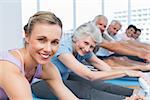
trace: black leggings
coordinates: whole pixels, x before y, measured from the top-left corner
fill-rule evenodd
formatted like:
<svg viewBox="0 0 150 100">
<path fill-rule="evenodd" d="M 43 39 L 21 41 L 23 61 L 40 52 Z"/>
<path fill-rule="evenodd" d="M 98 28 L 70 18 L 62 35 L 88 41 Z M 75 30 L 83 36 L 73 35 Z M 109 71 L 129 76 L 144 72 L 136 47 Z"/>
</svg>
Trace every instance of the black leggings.
<svg viewBox="0 0 150 100">
<path fill-rule="evenodd" d="M 132 60 L 141 62 L 146 63 L 146 60 L 143 59 L 136 56 L 126 55 L 115 53 L 109 56 L 96 56 L 99 58 L 103 60 L 108 58 L 111 57 L 123 57 L 123 56 L 127 57 Z"/>
<path fill-rule="evenodd" d="M 105 83 L 102 81 L 101 80 L 93 81 L 92 82 L 84 79 L 72 73 L 68 79 L 69 80 L 64 81 L 64 83 L 78 98 L 86 100 L 121 100 L 125 98 L 127 96 L 131 96 L 133 91 L 134 90 L 130 89 L 107 83 Z M 57 100 L 56 96 L 54 95 L 53 94 L 49 88 L 48 89 L 48 84 L 44 81 L 40 81 L 31 85 L 32 91 L 34 94 L 36 96 L 40 98 L 51 100 Z"/>
<path fill-rule="evenodd" d="M 71 80 L 81 82 L 87 84 L 91 86 L 95 89 L 107 92 L 113 94 L 125 96 L 131 96 L 133 92 L 133 89 L 128 88 L 116 85 L 109 83 L 105 83 L 104 81 L 100 80 L 90 81 L 83 78 L 73 73 L 72 72 L 69 76 L 68 80 Z"/>
</svg>

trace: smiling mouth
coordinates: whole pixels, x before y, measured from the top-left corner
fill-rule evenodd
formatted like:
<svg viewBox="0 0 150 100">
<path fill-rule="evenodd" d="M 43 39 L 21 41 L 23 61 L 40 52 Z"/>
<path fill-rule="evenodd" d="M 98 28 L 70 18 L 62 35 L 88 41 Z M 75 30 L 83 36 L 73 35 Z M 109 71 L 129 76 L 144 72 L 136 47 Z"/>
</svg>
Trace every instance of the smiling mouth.
<svg viewBox="0 0 150 100">
<path fill-rule="evenodd" d="M 45 59 L 48 59 L 50 56 L 50 54 L 46 54 L 40 53 L 40 56 Z"/>
<path fill-rule="evenodd" d="M 84 55 L 85 54 L 88 53 L 83 49 L 85 48 L 80 48 L 80 49 Z"/>
</svg>

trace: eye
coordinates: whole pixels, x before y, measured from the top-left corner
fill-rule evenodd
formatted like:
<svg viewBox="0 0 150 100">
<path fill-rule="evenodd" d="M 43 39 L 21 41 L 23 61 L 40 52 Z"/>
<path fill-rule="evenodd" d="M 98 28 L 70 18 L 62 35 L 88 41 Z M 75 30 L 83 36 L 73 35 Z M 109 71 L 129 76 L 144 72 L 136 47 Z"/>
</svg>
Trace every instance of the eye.
<svg viewBox="0 0 150 100">
<path fill-rule="evenodd" d="M 59 40 L 55 40 L 50 43 L 55 46 L 59 44 Z"/>
<path fill-rule="evenodd" d="M 91 49 L 94 49 L 96 47 L 94 46 L 90 46 Z"/>
<path fill-rule="evenodd" d="M 41 38 L 37 39 L 37 40 L 42 43 L 46 42 L 46 39 L 44 38 Z"/>
<path fill-rule="evenodd" d="M 86 45 L 90 44 L 88 42 L 84 42 L 85 46 Z"/>
</svg>

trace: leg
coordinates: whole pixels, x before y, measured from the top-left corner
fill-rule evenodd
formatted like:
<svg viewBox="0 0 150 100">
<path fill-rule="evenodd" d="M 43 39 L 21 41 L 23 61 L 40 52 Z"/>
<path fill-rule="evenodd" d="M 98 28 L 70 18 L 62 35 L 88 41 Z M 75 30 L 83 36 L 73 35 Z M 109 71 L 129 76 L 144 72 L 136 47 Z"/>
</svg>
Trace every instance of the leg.
<svg viewBox="0 0 150 100">
<path fill-rule="evenodd" d="M 64 82 L 67 87 L 78 97 L 81 99 L 88 100 L 101 100 L 99 99 L 104 100 L 121 100 L 125 98 L 124 96 L 117 95 L 109 93 L 103 91 L 97 90 L 91 87 L 91 86 L 81 82 L 71 81 L 66 81 Z M 34 94 L 38 97 L 46 99 L 53 99 L 53 100 L 57 98 L 53 95 L 52 94 L 50 90 L 49 88 L 48 90 L 48 84 L 46 82 L 42 81 L 35 83 L 32 85 L 32 90 Z"/>
<path fill-rule="evenodd" d="M 88 100 L 124 100 L 125 98 L 125 96 L 117 95 L 112 94 L 107 92 L 101 91 L 94 89 L 92 89 L 91 92 L 91 98 Z"/>
<path fill-rule="evenodd" d="M 65 85 L 76 95 L 81 99 L 92 100 L 121 100 L 125 98 L 125 96 L 119 95 L 114 94 L 99 90 L 94 88 L 90 85 L 88 85 L 81 81 L 82 82 L 70 81 L 65 81 Z M 76 84 L 71 84 L 74 83 Z"/>
<path fill-rule="evenodd" d="M 89 100 L 90 96 L 90 92 L 91 88 L 90 86 L 85 84 L 73 81 L 66 81 L 68 80 L 64 81 L 64 83 L 76 96 L 80 98 Z M 48 88 L 48 84 L 44 81 L 43 80 L 32 84 L 31 88 L 33 93 L 34 93 L 35 96 L 43 99 L 52 99 L 54 100 L 58 98 L 51 92 L 52 91 Z"/>
<path fill-rule="evenodd" d="M 145 63 L 145 60 L 136 56 L 128 55 L 124 55 L 116 53 L 113 54 L 109 56 L 112 57 L 123 57 L 123 56 L 127 57 L 132 60 L 141 62 Z"/>
<path fill-rule="evenodd" d="M 32 84 L 31 87 L 32 91 L 35 96 L 39 98 L 46 99 L 57 100 L 57 97 L 52 93 L 48 87 L 48 84 L 44 81 L 39 81 L 37 82 Z"/>
<path fill-rule="evenodd" d="M 100 80 L 93 81 L 89 81 L 80 77 L 73 73 L 71 75 L 70 73 L 69 80 L 72 80 L 85 83 L 92 86 L 93 88 L 99 90 L 114 94 L 126 96 L 131 96 L 133 92 L 133 89 L 131 89 L 123 87 L 116 85 L 115 85 L 108 83 L 104 83 L 104 81 Z"/>
</svg>

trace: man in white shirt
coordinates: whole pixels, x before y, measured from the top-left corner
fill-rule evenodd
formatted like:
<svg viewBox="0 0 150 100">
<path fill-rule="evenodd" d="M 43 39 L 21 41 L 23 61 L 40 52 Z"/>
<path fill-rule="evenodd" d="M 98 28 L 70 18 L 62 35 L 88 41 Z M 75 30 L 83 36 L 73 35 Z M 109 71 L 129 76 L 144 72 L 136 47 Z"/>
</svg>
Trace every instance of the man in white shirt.
<svg viewBox="0 0 150 100">
<path fill-rule="evenodd" d="M 104 39 L 108 41 L 117 41 L 118 40 L 116 36 L 116 35 L 121 28 L 122 27 L 121 23 L 117 20 L 112 20 L 112 22 L 111 22 L 106 30 L 106 32 L 105 30 L 102 34 Z M 97 53 L 96 54 L 97 56 L 101 56 L 102 58 L 105 57 L 109 56 L 110 55 L 114 53 L 110 51 L 101 47 L 100 47 Z"/>
</svg>

